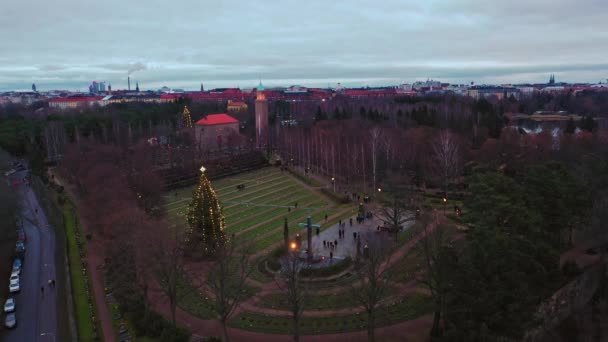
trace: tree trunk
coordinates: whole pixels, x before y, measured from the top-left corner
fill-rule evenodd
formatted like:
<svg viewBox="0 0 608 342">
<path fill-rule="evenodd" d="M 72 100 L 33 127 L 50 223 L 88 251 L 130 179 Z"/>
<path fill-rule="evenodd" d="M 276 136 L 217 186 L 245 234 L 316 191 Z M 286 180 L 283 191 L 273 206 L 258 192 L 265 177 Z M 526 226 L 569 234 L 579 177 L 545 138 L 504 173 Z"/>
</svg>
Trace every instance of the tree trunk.
<svg viewBox="0 0 608 342">
<path fill-rule="evenodd" d="M 293 322 L 293 335 L 294 341 L 298 342 L 299 340 L 299 321 L 298 319 L 294 319 Z"/>
<path fill-rule="evenodd" d="M 170 298 L 170 306 L 172 322 L 175 328 L 176 325 L 176 298 Z"/>
<path fill-rule="evenodd" d="M 435 310 L 434 314 L 432 330 L 431 331 L 431 337 L 440 337 L 441 335 L 441 329 L 440 325 L 441 315 L 441 311 L 439 310 Z"/>
<path fill-rule="evenodd" d="M 375 311 L 372 310 L 368 311 L 368 341 L 373 342 L 375 341 L 375 317 L 374 312 Z"/>
<path fill-rule="evenodd" d="M 227 324 L 226 319 L 221 319 L 221 321 L 223 332 L 224 338 L 224 342 L 230 342 L 230 339 L 228 333 Z"/>
<path fill-rule="evenodd" d="M 149 310 L 149 303 L 147 293 L 148 295 L 148 285 L 147 283 L 143 285 L 143 286 L 144 306 L 146 315 L 148 314 Z"/>
</svg>

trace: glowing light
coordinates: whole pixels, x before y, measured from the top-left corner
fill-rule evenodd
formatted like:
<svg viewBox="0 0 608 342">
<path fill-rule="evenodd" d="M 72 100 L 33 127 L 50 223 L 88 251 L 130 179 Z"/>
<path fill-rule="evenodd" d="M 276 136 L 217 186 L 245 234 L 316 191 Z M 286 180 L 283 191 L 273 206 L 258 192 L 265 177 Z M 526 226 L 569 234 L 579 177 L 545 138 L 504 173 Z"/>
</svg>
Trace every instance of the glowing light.
<svg viewBox="0 0 608 342">
<path fill-rule="evenodd" d="M 297 248 L 297 244 L 294 242 L 293 241 L 290 245 L 290 247 L 293 251 L 294 250 Z"/>
</svg>

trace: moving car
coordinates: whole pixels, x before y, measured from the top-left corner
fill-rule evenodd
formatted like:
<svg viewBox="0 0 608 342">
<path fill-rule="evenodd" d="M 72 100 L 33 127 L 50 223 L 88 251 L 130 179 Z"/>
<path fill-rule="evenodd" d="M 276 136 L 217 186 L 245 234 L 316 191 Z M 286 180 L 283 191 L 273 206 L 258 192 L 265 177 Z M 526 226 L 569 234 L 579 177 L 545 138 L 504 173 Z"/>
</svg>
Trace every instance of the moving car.
<svg viewBox="0 0 608 342">
<path fill-rule="evenodd" d="M 9 328 L 10 329 L 15 327 L 17 323 L 16 317 L 15 313 L 10 313 L 6 315 L 5 322 L 5 327 Z"/>
<path fill-rule="evenodd" d="M 4 306 L 4 312 L 7 313 L 14 312 L 15 310 L 16 304 L 14 298 L 8 298 L 5 303 Z"/>
</svg>

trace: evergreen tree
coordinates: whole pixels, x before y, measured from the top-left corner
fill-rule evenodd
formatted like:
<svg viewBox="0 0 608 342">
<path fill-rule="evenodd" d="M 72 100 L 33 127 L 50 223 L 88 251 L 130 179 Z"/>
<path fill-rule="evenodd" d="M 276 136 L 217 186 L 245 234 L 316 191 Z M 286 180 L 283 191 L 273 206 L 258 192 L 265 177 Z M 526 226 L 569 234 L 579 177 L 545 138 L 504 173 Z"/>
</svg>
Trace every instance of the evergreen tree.
<svg viewBox="0 0 608 342">
<path fill-rule="evenodd" d="M 212 186 L 203 169 L 199 182 L 193 194 L 193 198 L 188 209 L 187 219 L 189 227 L 186 237 L 186 244 L 189 254 L 196 257 L 201 256 L 205 257 L 214 256 L 219 247 L 224 245 L 226 239 L 224 233 L 224 222 L 223 209 Z"/>
<path fill-rule="evenodd" d="M 180 128 L 193 128 L 191 114 L 187 106 L 184 106 L 184 109 L 180 116 L 179 125 Z"/>
</svg>

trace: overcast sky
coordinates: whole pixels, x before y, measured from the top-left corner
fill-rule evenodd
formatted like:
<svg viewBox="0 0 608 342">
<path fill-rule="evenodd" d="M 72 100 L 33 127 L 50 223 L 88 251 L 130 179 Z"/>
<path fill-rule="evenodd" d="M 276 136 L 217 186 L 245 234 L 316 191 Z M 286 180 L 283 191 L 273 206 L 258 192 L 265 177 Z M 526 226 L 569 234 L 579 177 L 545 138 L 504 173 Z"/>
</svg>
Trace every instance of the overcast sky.
<svg viewBox="0 0 608 342">
<path fill-rule="evenodd" d="M 346 1 L 330 0 L 163 0 L 19 0 L 0 3 L 0 90 L 27 89 L 35 82 L 40 90 L 57 89 L 85 90 L 93 79 L 112 83 L 113 89 L 126 88 L 127 76 L 131 69 L 132 86 L 137 79 L 142 89 L 156 89 L 164 85 L 195 90 L 203 82 L 206 88 L 239 86 L 243 88 L 255 86 L 260 77 L 265 85 L 334 86 L 338 81 L 347 86 L 388 85 L 430 78 L 453 83 L 498 83 L 547 81 L 550 73 L 555 73 L 557 81 L 597 82 L 608 78 L 608 0 L 350 0 Z"/>
</svg>

